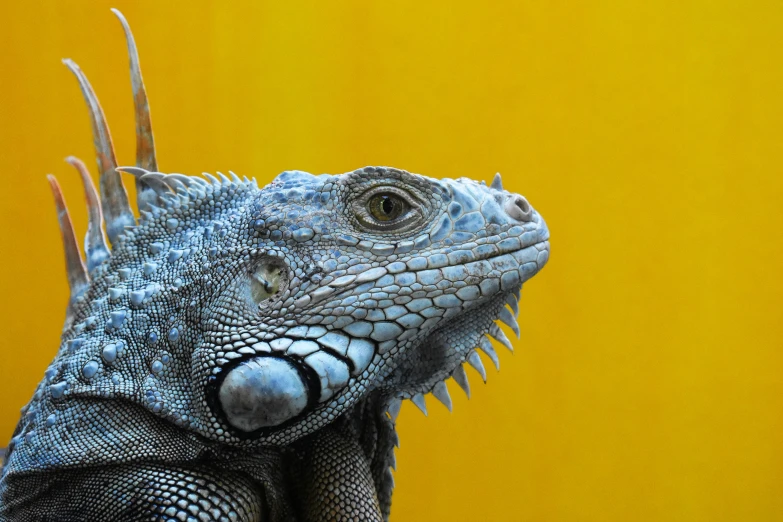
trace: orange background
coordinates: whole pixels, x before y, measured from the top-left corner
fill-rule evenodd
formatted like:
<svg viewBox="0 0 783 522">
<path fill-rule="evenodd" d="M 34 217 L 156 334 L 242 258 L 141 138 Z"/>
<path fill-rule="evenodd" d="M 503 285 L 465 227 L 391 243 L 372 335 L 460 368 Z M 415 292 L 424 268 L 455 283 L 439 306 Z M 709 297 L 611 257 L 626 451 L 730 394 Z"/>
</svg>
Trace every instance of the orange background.
<svg viewBox="0 0 783 522">
<path fill-rule="evenodd" d="M 505 4 L 469 2 L 133 2 L 127 1 L 3 2 L 0 38 L 0 119 L 2 276 L 0 280 L 0 392 L 3 396 L 0 435 L 5 440 L 57 347 L 67 294 L 56 216 L 44 175 L 50 171 L 60 178 L 80 235 L 87 225 L 77 174 L 61 160 L 72 153 L 93 164 L 87 113 L 74 78 L 58 60 L 71 56 L 87 73 L 107 112 L 121 164 L 134 163 L 132 104 L 122 30 L 107 8 L 120 7 L 134 28 L 150 99 L 161 170 L 191 174 L 231 170 L 266 183 L 284 169 L 337 173 L 368 165 L 390 165 L 433 176 L 486 178 L 501 170 L 507 188 L 524 194 L 546 218 L 552 233 L 551 264 L 524 288 L 520 320 L 523 334 L 515 355 L 501 353 L 502 371 L 483 386 L 472 372 L 474 398 L 468 402 L 452 382 L 453 415 L 431 399 L 429 419 L 406 403 L 398 425 L 401 437 L 392 521 L 783 521 L 783 178 L 780 165 L 783 136 L 783 5 L 780 1 L 524 1 Z"/>
</svg>

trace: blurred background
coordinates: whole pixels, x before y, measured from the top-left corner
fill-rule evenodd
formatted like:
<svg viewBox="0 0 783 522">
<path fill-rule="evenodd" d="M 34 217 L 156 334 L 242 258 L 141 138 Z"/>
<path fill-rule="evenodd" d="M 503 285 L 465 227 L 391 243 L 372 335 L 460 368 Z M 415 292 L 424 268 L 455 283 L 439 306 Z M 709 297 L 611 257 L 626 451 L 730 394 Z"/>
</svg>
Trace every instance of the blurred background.
<svg viewBox="0 0 783 522">
<path fill-rule="evenodd" d="M 55 173 L 63 186 L 79 236 L 86 230 L 86 213 L 76 173 L 62 159 L 71 153 L 94 165 L 88 117 L 76 81 L 59 60 L 72 57 L 88 75 L 109 119 L 120 164 L 135 162 L 133 110 L 123 33 L 108 7 L 120 7 L 134 30 L 150 100 L 161 171 L 192 174 L 232 170 L 265 184 L 286 168 L 337 174 L 367 165 L 389 165 L 436 177 L 469 177 L 488 180 L 499 170 L 508 189 L 522 193 L 545 217 L 553 234 L 549 266 L 524 287 L 516 354 L 501 353 L 501 373 L 491 371 L 486 387 L 473 372 L 470 402 L 452 382 L 453 414 L 431 399 L 428 419 L 407 402 L 402 412 L 392 521 L 783 521 L 783 170 L 783 3 L 776 1 L 523 1 L 515 2 L 276 2 L 134 1 L 6 2 L 2 5 L 0 115 L 2 277 L 0 281 L 0 438 L 4 446 L 23 407 L 56 351 L 68 293 L 56 216 L 44 174 Z"/>
</svg>

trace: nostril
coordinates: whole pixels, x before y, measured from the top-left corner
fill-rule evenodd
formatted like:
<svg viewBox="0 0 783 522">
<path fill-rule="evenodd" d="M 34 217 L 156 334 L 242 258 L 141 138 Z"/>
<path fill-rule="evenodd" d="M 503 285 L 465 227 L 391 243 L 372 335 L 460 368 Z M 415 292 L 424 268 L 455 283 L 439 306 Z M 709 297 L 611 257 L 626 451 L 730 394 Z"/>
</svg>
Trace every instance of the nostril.
<svg viewBox="0 0 783 522">
<path fill-rule="evenodd" d="M 518 221 L 532 221 L 532 210 L 529 204 L 524 197 L 516 194 L 510 194 L 505 203 L 505 210 L 510 217 Z"/>
<path fill-rule="evenodd" d="M 531 210 L 530 206 L 526 200 L 521 196 L 517 196 L 514 198 L 514 202 L 519 209 L 525 214 L 529 214 Z"/>
</svg>

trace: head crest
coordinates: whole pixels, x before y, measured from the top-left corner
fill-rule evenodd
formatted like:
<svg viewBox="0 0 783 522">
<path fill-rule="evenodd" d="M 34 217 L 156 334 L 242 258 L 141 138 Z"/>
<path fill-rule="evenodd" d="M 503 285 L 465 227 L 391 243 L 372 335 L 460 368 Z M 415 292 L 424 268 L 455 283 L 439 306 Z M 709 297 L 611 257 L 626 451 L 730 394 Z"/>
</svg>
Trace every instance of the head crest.
<svg viewBox="0 0 783 522">
<path fill-rule="evenodd" d="M 77 169 L 83 182 L 89 217 L 85 243 L 86 269 L 80 254 L 66 206 L 57 181 L 52 175 L 48 177 L 54 194 L 65 250 L 66 264 L 72 299 L 81 294 L 89 283 L 89 274 L 110 256 L 102 228 L 102 221 L 110 242 L 113 246 L 125 229 L 136 225 L 136 220 L 129 204 L 127 193 L 121 178 L 108 125 L 97 97 L 85 75 L 76 63 L 69 59 L 62 61 L 76 77 L 89 110 L 98 167 L 100 175 L 99 196 L 91 180 L 88 170 L 82 161 L 74 157 L 67 157 L 67 161 Z M 126 37 L 136 121 L 136 168 L 121 169 L 134 175 L 136 181 L 138 210 L 143 212 L 148 211 L 163 189 L 168 191 L 174 180 L 167 180 L 168 184 L 161 183 L 159 177 L 150 174 L 158 170 L 148 102 L 139 63 L 138 53 L 132 33 L 124 16 L 116 9 L 111 9 L 122 25 Z M 187 185 L 181 178 L 189 178 L 181 175 L 177 177 L 180 183 Z"/>
</svg>

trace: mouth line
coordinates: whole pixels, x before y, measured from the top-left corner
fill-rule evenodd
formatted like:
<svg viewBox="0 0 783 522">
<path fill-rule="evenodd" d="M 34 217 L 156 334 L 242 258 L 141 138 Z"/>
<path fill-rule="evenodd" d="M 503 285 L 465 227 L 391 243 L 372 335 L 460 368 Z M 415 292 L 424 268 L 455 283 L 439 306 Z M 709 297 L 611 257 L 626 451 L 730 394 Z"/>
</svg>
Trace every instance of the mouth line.
<svg viewBox="0 0 783 522">
<path fill-rule="evenodd" d="M 435 270 L 453 267 L 464 266 L 473 263 L 491 260 L 521 252 L 530 248 L 534 248 L 548 242 L 549 238 L 547 234 L 547 238 L 542 240 L 520 248 L 469 260 L 459 264 L 447 265 L 436 267 L 428 267 L 409 269 L 406 272 L 413 273 L 417 273 L 429 270 Z M 322 287 L 315 289 L 326 288 L 332 288 L 336 293 L 330 292 L 322 299 L 313 300 L 309 303 L 319 302 L 325 299 L 339 299 L 351 294 L 356 288 L 370 281 L 363 281 L 358 283 L 335 287 L 330 283 Z M 519 262 L 519 267 L 523 264 Z"/>
<path fill-rule="evenodd" d="M 534 248 L 537 246 L 548 242 L 549 238 L 547 238 L 530 244 L 526 246 L 504 252 L 499 253 L 490 255 L 485 257 L 480 257 L 462 264 L 466 264 L 474 262 L 491 260 L 500 257 L 507 255 L 512 255 L 515 253 L 523 251 L 529 248 Z M 459 265 L 449 265 L 452 266 L 461 266 Z"/>
</svg>

